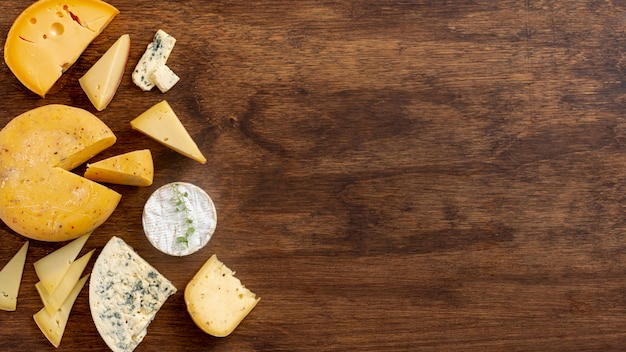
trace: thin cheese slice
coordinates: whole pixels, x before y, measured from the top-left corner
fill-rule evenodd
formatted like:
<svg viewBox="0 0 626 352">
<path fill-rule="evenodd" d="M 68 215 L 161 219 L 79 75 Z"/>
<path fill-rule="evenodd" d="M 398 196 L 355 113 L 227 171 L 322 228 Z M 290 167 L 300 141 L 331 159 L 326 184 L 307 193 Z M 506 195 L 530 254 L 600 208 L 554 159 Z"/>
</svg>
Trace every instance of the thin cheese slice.
<svg viewBox="0 0 626 352">
<path fill-rule="evenodd" d="M 67 299 L 57 311 L 51 314 L 47 311 L 45 307 L 33 315 L 33 318 L 41 331 L 52 344 L 53 346 L 58 348 L 61 342 L 72 309 L 77 298 L 85 284 L 89 276 L 90 275 L 86 275 L 76 283 Z"/>
<path fill-rule="evenodd" d="M 40 259 L 35 262 L 34 265 L 35 271 L 40 281 L 40 287 L 50 293 L 54 292 L 65 275 L 67 271 L 78 256 L 83 247 L 90 235 L 89 233 L 78 238 Z"/>
<path fill-rule="evenodd" d="M 120 194 L 102 185 L 84 178 L 69 171 L 115 143 L 116 138 L 110 128 L 94 115 L 83 109 L 57 104 L 49 104 L 30 110 L 12 119 L 0 132 L 0 218 L 9 227 L 23 236 L 41 241 L 56 242 L 70 240 L 92 231 L 103 223 L 110 216 L 117 206 L 121 198 Z"/>
<path fill-rule="evenodd" d="M 108 183 L 135 186 L 149 186 L 153 183 L 154 169 L 152 156 L 149 149 L 144 149 L 118 155 L 87 165 L 84 177 L 94 181 Z"/>
<path fill-rule="evenodd" d="M 40 0 L 35 2 L 27 8 L 17 17 L 8 33 L 4 48 L 4 58 L 7 65 L 24 86 L 40 96 L 44 97 L 60 77 L 78 58 L 92 41 L 97 37 L 119 12 L 116 8 L 100 0 Z"/>
<path fill-rule="evenodd" d="M 15 311 L 17 306 L 17 300 L 27 253 L 29 242 L 27 241 L 21 248 L 4 267 L 0 273 L 0 309 L 7 311 Z"/>
<path fill-rule="evenodd" d="M 94 323 L 100 335 L 111 350 L 115 352 L 120 351 L 131 352 L 140 344 L 146 335 L 148 327 L 166 300 L 177 291 L 175 286 L 139 255 L 120 238 L 114 236 L 107 243 L 94 263 L 89 286 L 89 299 L 90 309 Z"/>
<path fill-rule="evenodd" d="M 142 133 L 177 152 L 203 164 L 206 162 L 206 159 L 167 101 L 163 100 L 150 108 L 134 119 L 130 123 L 132 128 Z"/>
<path fill-rule="evenodd" d="M 260 300 L 254 293 L 249 290 L 234 276 L 235 272 L 227 267 L 214 254 L 205 263 L 188 284 L 185 289 L 184 297 L 188 312 L 195 324 L 205 332 L 215 337 L 225 337 L 233 331 L 257 304 Z"/>
</svg>

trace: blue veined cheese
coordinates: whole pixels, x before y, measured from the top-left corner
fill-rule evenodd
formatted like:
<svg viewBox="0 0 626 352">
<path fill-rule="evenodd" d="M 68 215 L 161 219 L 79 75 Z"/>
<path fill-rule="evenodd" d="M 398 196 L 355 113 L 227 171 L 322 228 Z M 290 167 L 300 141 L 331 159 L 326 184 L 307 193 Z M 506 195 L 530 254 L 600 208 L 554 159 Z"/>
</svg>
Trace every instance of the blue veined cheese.
<svg viewBox="0 0 626 352">
<path fill-rule="evenodd" d="M 150 91 L 156 84 L 152 79 L 154 71 L 160 67 L 165 65 L 173 49 L 176 42 L 175 38 L 164 31 L 159 29 L 154 36 L 153 40 L 147 47 L 145 51 L 132 74 L 132 81 L 144 91 Z"/>
<path fill-rule="evenodd" d="M 128 352 L 132 351 L 140 344 L 147 333 L 147 329 L 166 300 L 177 291 L 176 287 L 138 254 L 120 238 L 113 236 L 105 246 L 94 264 L 90 279 L 89 294 L 89 301 L 92 318 L 99 333 L 110 349 L 115 352 L 122 351 Z"/>
<path fill-rule="evenodd" d="M 154 70 L 150 76 L 150 80 L 155 83 L 155 84 L 162 93 L 169 91 L 180 79 L 167 65 L 161 65 Z"/>
</svg>

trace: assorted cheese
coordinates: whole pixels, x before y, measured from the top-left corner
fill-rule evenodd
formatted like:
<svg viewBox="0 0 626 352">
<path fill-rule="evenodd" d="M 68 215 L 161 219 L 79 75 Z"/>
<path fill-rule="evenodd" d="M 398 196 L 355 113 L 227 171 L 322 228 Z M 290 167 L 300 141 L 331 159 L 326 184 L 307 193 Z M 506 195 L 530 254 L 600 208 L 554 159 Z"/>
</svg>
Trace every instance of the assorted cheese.
<svg viewBox="0 0 626 352">
<path fill-rule="evenodd" d="M 21 248 L 3 268 L 0 272 L 0 310 L 11 311 L 15 311 L 17 306 L 17 300 L 27 253 L 29 242 L 27 241 Z"/>
<path fill-rule="evenodd" d="M 177 291 L 176 287 L 138 254 L 120 238 L 113 236 L 107 243 L 96 260 L 91 275 L 89 287 L 89 302 L 92 318 L 99 333 L 105 342 L 112 351 L 132 351 L 140 344 L 147 333 L 148 327 L 166 300 Z"/>
<path fill-rule="evenodd" d="M 88 97 L 91 102 L 98 111 L 102 111 L 108 106 L 116 92 L 121 82 L 129 56 L 130 48 L 130 36 L 126 34 L 120 37 L 103 55 L 79 80 L 79 84 Z"/>
<path fill-rule="evenodd" d="M 166 100 L 162 100 L 161 102 L 157 103 L 141 114 L 130 122 L 131 127 L 158 142 L 179 153 L 203 164 L 206 162 L 206 159 L 180 120 Z"/>
<path fill-rule="evenodd" d="M 92 41 L 97 37 L 119 12 L 116 8 L 105 2 L 98 0 L 38 0 L 28 7 L 17 17 L 8 33 L 4 48 L 4 59 L 7 65 L 21 83 L 30 90 L 43 98 L 61 76 L 78 58 Z"/>
<path fill-rule="evenodd" d="M 149 149 L 142 149 L 114 156 L 91 164 L 87 164 L 87 168 L 84 174 L 84 177 L 94 181 L 108 183 L 135 186 L 149 186 L 153 184 L 154 169 L 152 156 Z"/>
<path fill-rule="evenodd" d="M 144 91 L 150 91 L 155 85 L 164 93 L 170 89 L 178 82 L 179 78 L 166 64 L 176 42 L 175 38 L 164 31 L 159 29 L 155 34 L 151 43 L 150 42 L 132 74 L 132 79 L 134 83 Z"/>
<path fill-rule="evenodd" d="M 153 246 L 164 253 L 175 256 L 185 256 L 196 252 L 205 246 L 209 241 L 217 225 L 216 209 L 212 200 L 206 192 L 197 186 L 184 182 L 174 182 L 162 186 L 151 195 L 145 204 L 142 217 L 142 221 L 145 235 Z"/>
<path fill-rule="evenodd" d="M 30 110 L 12 119 L 0 132 L 0 218 L 5 224 L 16 232 L 26 237 L 37 240 L 55 242 L 73 239 L 90 232 L 99 226 L 110 216 L 117 206 L 121 198 L 120 194 L 104 186 L 77 175 L 69 171 L 115 143 L 116 137 L 107 125 L 86 110 L 59 104 L 50 104 Z"/>
<path fill-rule="evenodd" d="M 206 333 L 218 337 L 224 337 L 230 334 L 250 312 L 261 299 L 248 289 L 234 276 L 235 272 L 228 268 L 225 264 L 218 260 L 217 255 L 212 255 L 199 270 L 185 288 L 184 297 L 188 312 L 195 324 Z"/>
</svg>

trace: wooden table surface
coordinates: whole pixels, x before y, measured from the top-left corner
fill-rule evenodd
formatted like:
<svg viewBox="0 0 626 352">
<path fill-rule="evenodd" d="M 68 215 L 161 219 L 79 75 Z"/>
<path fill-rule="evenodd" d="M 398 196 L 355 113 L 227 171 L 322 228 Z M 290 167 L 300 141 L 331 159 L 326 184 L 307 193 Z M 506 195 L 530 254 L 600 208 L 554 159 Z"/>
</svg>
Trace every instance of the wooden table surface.
<svg viewBox="0 0 626 352">
<path fill-rule="evenodd" d="M 138 351 L 619 351 L 626 344 L 626 1 L 281 1 L 277 0 L 211 1 L 109 0 L 121 12 L 44 99 L 24 89 L 3 62 L 0 66 L 0 127 L 24 111 L 53 102 L 89 109 L 111 127 L 119 141 L 97 159 L 144 147 L 154 152 L 155 184 L 146 188 L 110 186 L 122 194 L 122 202 L 107 222 L 95 231 L 84 249 L 97 248 L 96 255 L 111 236 L 121 236 L 180 289 L 158 313 Z M 143 234 L 141 215 L 145 201 L 156 188 L 171 181 L 189 181 L 208 191 L 217 206 L 218 226 L 208 246 L 190 257 L 171 257 L 154 250 Z M 262 301 L 228 338 L 213 338 L 198 330 L 186 313 L 182 291 L 197 269 L 215 252 Z M 30 247 L 16 312 L 0 312 L 0 351 L 54 351 L 31 317 L 41 307 L 32 263 L 62 244 L 32 241 Z M 132 131 L 128 122 L 162 98 L 168 100 L 209 160 L 203 166 Z M 76 81 L 115 40 L 127 32 L 131 37 L 130 59 L 120 89 L 109 107 L 100 113 L 93 108 Z M 182 79 L 169 93 L 143 92 L 131 82 L 131 72 L 158 28 L 178 38 L 168 64 Z M 90 317 L 87 288 L 77 300 L 58 351 L 107 351 Z M 0 38 L 5 38 L 9 27 L 28 2 L 0 0 Z M 25 239 L 1 224 L 0 267 L 18 250 Z"/>
</svg>

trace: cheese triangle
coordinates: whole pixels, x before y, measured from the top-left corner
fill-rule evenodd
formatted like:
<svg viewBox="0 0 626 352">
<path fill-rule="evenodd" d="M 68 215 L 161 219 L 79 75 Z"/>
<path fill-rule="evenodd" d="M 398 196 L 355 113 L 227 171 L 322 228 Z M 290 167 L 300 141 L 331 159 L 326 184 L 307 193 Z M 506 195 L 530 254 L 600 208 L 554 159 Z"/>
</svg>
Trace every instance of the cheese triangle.
<svg viewBox="0 0 626 352">
<path fill-rule="evenodd" d="M 149 186 L 153 183 L 154 169 L 152 156 L 149 149 L 144 149 L 118 155 L 87 165 L 84 177 L 94 181 L 108 183 L 135 186 Z"/>
<path fill-rule="evenodd" d="M 40 281 L 39 285 L 49 293 L 54 292 L 70 267 L 77 257 L 90 235 L 89 233 L 78 238 L 40 259 L 35 262 L 34 265 L 35 271 Z"/>
<path fill-rule="evenodd" d="M 7 311 L 16 311 L 17 299 L 21 282 L 29 242 L 27 241 L 21 248 L 4 267 L 0 273 L 0 309 Z"/>
</svg>

